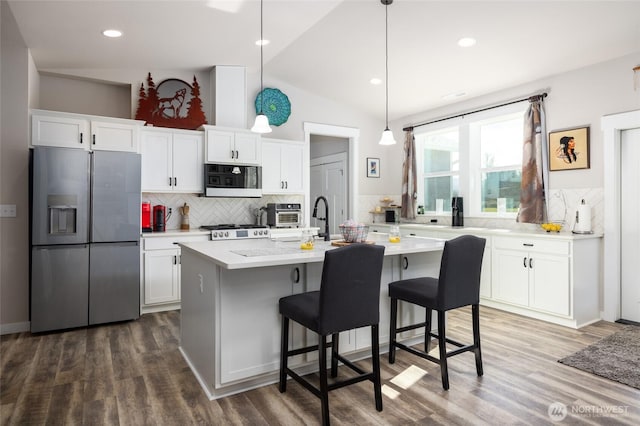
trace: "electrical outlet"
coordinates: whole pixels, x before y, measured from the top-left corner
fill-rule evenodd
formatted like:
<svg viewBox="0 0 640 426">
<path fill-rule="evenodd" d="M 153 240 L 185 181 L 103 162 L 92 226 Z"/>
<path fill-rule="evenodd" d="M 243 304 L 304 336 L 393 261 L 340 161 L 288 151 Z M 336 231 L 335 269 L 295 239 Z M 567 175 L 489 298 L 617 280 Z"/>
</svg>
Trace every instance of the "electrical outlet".
<svg viewBox="0 0 640 426">
<path fill-rule="evenodd" d="M 15 217 L 17 216 L 17 212 L 16 205 L 8 204 L 4 204 L 0 205 L 0 217 Z"/>
</svg>

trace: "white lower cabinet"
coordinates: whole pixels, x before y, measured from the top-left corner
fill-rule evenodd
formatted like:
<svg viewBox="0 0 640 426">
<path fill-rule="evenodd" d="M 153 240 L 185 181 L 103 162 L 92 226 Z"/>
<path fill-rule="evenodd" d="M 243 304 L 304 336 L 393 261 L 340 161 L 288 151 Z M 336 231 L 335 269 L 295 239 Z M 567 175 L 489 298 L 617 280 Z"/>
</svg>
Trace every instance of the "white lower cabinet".
<svg viewBox="0 0 640 426">
<path fill-rule="evenodd" d="M 180 288 L 179 273 L 180 265 L 179 263 L 180 251 L 179 247 L 174 249 L 158 250 L 148 250 L 143 254 L 144 260 L 144 305 L 152 305 L 160 303 L 176 302 L 180 302 Z"/>
<path fill-rule="evenodd" d="M 482 305 L 504 310 L 574 328 L 578 328 L 600 320 L 599 293 L 601 275 L 600 252 L 603 238 L 595 236 L 573 236 L 539 233 L 530 236 L 521 234 L 511 235 L 501 232 L 497 235 L 490 230 L 478 232 L 471 228 L 455 228 L 427 225 L 401 225 L 401 234 L 405 236 L 451 239 L 463 234 L 472 234 L 486 239 L 481 276 L 480 295 Z M 382 225 L 374 225 L 369 228 L 383 232 L 389 227 Z"/>
<path fill-rule="evenodd" d="M 143 237 L 141 288 L 142 313 L 152 312 L 175 309 L 179 308 L 181 299 L 180 284 L 181 251 L 177 243 L 196 241 L 205 241 L 209 240 L 209 235 L 199 235 L 195 236 L 159 237 Z"/>
<path fill-rule="evenodd" d="M 575 328 L 579 328 L 600 319 L 599 304 L 599 284 L 601 269 L 599 254 L 601 247 L 601 238 L 596 237 L 554 241 L 552 237 L 527 238 L 527 237 L 493 237 L 492 296 L 483 300 L 485 305 L 540 319 Z"/>
<path fill-rule="evenodd" d="M 493 266 L 492 298 L 496 300 L 537 309 L 551 313 L 566 316 L 570 314 L 569 292 L 570 282 L 569 257 L 569 243 L 565 241 L 548 241 L 533 239 L 518 238 L 494 237 Z"/>
<path fill-rule="evenodd" d="M 279 370 L 280 363 L 281 317 L 279 313 L 279 299 L 294 294 L 304 292 L 304 264 L 233 270 L 220 269 L 219 301 L 224 301 L 218 305 L 220 342 L 234 342 L 233 346 L 221 346 L 219 378 L 222 385 L 232 382 Z M 291 321 L 290 338 L 289 347 L 302 347 L 304 340 L 304 332 L 301 326 Z M 302 358 L 288 360 L 291 366 L 298 364 Z M 260 336 L 256 341 L 255 336 Z"/>
</svg>

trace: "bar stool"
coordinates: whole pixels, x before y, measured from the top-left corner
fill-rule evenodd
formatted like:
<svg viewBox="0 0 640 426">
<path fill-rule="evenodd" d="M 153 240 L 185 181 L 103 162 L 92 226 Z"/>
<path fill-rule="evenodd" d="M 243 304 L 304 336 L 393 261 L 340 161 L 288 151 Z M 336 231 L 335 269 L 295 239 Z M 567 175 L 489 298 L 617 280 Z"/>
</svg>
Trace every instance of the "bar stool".
<svg viewBox="0 0 640 426">
<path fill-rule="evenodd" d="M 328 392 L 349 385 L 370 379 L 374 385 L 375 404 L 377 411 L 382 411 L 382 401 L 379 356 L 379 334 L 378 330 L 381 276 L 384 252 L 384 245 L 355 244 L 350 246 L 325 251 L 320 290 L 284 297 L 279 300 L 279 309 L 282 316 L 281 357 L 279 388 L 281 393 L 286 391 L 286 380 L 289 375 L 321 400 L 322 425 L 330 425 Z M 340 355 L 338 333 L 366 326 L 371 326 L 371 351 L 373 371 L 367 372 Z M 288 357 L 315 351 L 319 352 L 319 388 L 287 367 Z M 293 320 L 318 334 L 319 344 L 302 348 L 289 350 L 288 346 L 289 320 Z M 331 346 L 331 376 L 335 378 L 339 361 L 356 372 L 357 376 L 328 384 L 326 350 Z M 331 342 L 326 342 L 329 335 L 333 336 Z"/>
<path fill-rule="evenodd" d="M 446 242 L 441 261 L 439 278 L 423 277 L 396 281 L 389 284 L 389 295 L 391 302 L 389 361 L 392 365 L 395 361 L 395 349 L 399 348 L 440 365 L 443 390 L 449 390 L 447 358 L 469 351 L 474 351 L 477 375 L 482 377 L 483 371 L 481 353 L 479 321 L 479 292 L 482 261 L 486 240 L 470 235 L 464 235 Z M 472 305 L 473 345 L 468 345 L 446 338 L 445 320 L 447 311 L 469 305 Z M 398 299 L 427 308 L 425 322 L 397 328 L 397 315 Z M 425 348 L 424 352 L 397 342 L 397 334 L 425 326 Z M 438 338 L 439 358 L 429 355 L 431 337 Z M 432 309 L 438 312 L 438 330 L 437 335 L 431 332 Z M 454 345 L 458 348 L 447 353 L 446 343 Z"/>
</svg>

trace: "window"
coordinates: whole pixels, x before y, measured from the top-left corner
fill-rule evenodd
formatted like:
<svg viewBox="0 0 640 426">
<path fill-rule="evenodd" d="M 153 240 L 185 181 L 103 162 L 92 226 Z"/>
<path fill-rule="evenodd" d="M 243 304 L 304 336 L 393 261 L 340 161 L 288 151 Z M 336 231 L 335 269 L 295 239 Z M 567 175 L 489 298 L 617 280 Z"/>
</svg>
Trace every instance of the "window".
<svg viewBox="0 0 640 426">
<path fill-rule="evenodd" d="M 452 196 L 464 196 L 465 216 L 515 217 L 519 207 L 521 174 L 522 148 L 525 104 L 487 111 L 482 115 L 473 115 L 456 121 L 452 120 L 434 125 L 426 126 L 415 132 L 418 175 L 418 205 L 423 205 L 428 214 L 445 214 L 451 211 L 450 201 Z"/>
</svg>

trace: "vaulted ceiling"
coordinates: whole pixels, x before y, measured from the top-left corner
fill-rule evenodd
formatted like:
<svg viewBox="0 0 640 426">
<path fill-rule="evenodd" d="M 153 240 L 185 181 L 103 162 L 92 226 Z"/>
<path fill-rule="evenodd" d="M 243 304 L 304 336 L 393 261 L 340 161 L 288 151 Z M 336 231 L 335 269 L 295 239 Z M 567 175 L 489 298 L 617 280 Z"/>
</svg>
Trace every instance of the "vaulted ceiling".
<svg viewBox="0 0 640 426">
<path fill-rule="evenodd" d="M 443 96 L 463 92 L 469 98 L 637 52 L 640 66 L 640 1 L 460 1 L 396 0 L 388 7 L 389 47 L 389 117 L 393 119 L 450 103 Z M 260 2 L 256 0 L 117 0 L 105 1 L 83 0 L 67 1 L 7 0 L 39 70 L 72 74 L 82 69 L 180 69 L 203 70 L 215 65 L 244 65 L 255 72 L 260 66 L 259 48 L 254 44 L 260 34 Z M 272 42 L 264 47 L 265 75 L 362 110 L 377 117 L 384 116 L 384 84 L 373 86 L 369 79 L 385 77 L 385 7 L 377 0 L 264 0 L 264 36 Z M 124 34 L 120 39 L 107 39 L 100 34 L 106 28 L 119 28 Z M 460 37 L 474 37 L 478 43 L 469 49 L 456 46 Z"/>
</svg>

